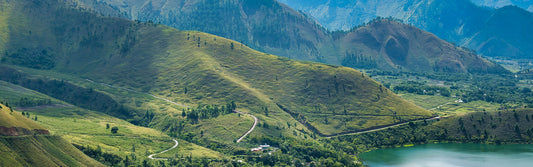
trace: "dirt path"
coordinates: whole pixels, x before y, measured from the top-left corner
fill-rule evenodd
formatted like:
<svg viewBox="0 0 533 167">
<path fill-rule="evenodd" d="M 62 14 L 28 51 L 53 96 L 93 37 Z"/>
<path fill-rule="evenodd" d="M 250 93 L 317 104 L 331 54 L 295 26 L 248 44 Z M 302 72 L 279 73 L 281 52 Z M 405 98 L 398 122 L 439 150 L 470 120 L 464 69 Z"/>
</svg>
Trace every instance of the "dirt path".
<svg viewBox="0 0 533 167">
<path fill-rule="evenodd" d="M 141 92 L 127 88 L 116 86 L 104 83 L 96 82 L 89 79 L 85 79 L 90 82 L 100 84 L 109 87 L 120 89 L 133 92 L 138 93 L 146 94 L 155 98 L 166 101 L 172 104 L 187 108 L 192 107 L 187 105 L 177 103 L 165 98 L 161 97 L 159 97 L 150 93 L 142 92 Z M 254 123 L 252 127 L 243 135 L 236 141 L 238 143 L 243 139 L 250 133 L 253 131 L 256 126 L 258 122 L 258 118 L 253 115 L 246 113 L 240 111 L 234 110 L 234 112 L 242 114 L 248 115 L 254 118 Z M 153 154 L 148 157 L 152 159 L 154 158 L 149 157 L 154 155 L 156 154 Z"/>
<path fill-rule="evenodd" d="M 437 109 L 445 105 L 451 104 L 453 102 L 449 102 L 442 104 L 434 108 L 428 110 L 431 111 Z"/>
<path fill-rule="evenodd" d="M 240 111 L 234 110 L 234 112 L 241 114 L 249 115 L 250 116 L 254 118 L 254 123 L 252 127 L 243 135 L 236 141 L 238 143 L 245 138 L 248 134 L 252 132 L 256 126 L 258 122 L 258 118 L 253 115 L 249 114 L 250 113 L 245 113 Z"/>
<path fill-rule="evenodd" d="M 185 108 L 192 107 L 187 105 L 177 103 L 165 98 L 156 96 L 156 95 L 150 93 L 142 92 L 137 91 L 132 89 L 116 86 L 111 85 L 109 84 L 97 82 L 93 81 L 89 79 L 85 79 L 90 82 L 100 84 L 109 87 L 120 89 L 132 92 L 144 94 L 151 96 L 158 99 L 166 101 L 172 104 L 177 105 L 183 107 L 187 107 Z"/>
<path fill-rule="evenodd" d="M 164 153 L 177 147 L 179 143 L 178 142 L 177 140 L 173 139 L 172 139 L 175 143 L 175 145 L 170 148 L 165 150 L 158 153 L 155 153 L 148 156 L 149 159 L 158 160 L 167 160 L 170 158 L 156 158 L 152 157 L 155 156 L 155 155 Z"/>
<path fill-rule="evenodd" d="M 325 137 L 328 138 L 343 136 L 352 135 L 367 133 L 372 132 L 379 131 L 391 128 L 396 127 L 407 124 L 410 122 L 405 122 L 403 123 L 397 124 L 384 127 L 375 129 L 367 130 L 358 132 L 343 134 L 331 136 Z M 437 119 L 441 118 L 438 116 L 430 118 L 426 119 L 424 119 L 428 121 Z"/>
</svg>

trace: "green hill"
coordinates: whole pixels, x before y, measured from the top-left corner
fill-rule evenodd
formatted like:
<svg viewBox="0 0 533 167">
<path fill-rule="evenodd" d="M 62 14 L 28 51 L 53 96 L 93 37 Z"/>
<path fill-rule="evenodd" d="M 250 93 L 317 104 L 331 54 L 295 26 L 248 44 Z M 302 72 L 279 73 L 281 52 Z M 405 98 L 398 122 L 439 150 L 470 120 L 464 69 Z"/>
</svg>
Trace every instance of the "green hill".
<svg viewBox="0 0 533 167">
<path fill-rule="evenodd" d="M 22 115 L 21 113 L 13 111 L 12 109 L 4 105 L 0 104 L 0 135 L 15 136 L 30 135 L 34 133 L 40 134 L 41 133 L 48 133 L 48 131 L 43 127 Z"/>
<path fill-rule="evenodd" d="M 364 25 L 358 29 L 359 24 L 347 26 L 354 31 L 328 31 L 312 18 L 285 5 L 273 0 L 253 1 L 239 0 L 235 1 L 203 0 L 192 0 L 176 2 L 170 2 L 163 0 L 127 0 L 123 1 L 105 0 L 95 4 L 92 0 L 78 0 L 80 6 L 105 13 L 115 15 L 120 12 L 127 18 L 134 20 L 151 21 L 164 24 L 182 30 L 195 30 L 209 33 L 242 42 L 252 48 L 260 51 L 290 58 L 353 67 L 359 69 L 377 69 L 389 71 L 430 72 L 443 72 L 464 73 L 481 67 L 487 69 L 476 71 L 483 73 L 492 73 L 507 72 L 499 66 L 454 46 L 428 33 L 408 25 L 399 23 Z M 341 5 L 346 3 L 328 2 L 329 5 Z M 116 8 L 115 12 L 108 12 L 109 7 Z M 387 9 L 383 11 L 396 11 L 399 9 Z M 364 21 L 366 23 L 377 16 L 373 16 L 372 18 Z M 304 3 L 317 3 L 309 0 Z M 346 15 L 339 14 L 341 19 Z M 352 9 L 344 9 L 345 13 Z M 446 37 L 441 36 L 441 38 L 450 39 Z M 389 40 L 390 36 L 395 40 Z M 392 2 L 382 2 L 387 4 Z"/>
<path fill-rule="evenodd" d="M 296 61 L 258 52 L 251 49 L 238 42 L 200 32 L 182 31 L 156 24 L 135 22 L 117 18 L 104 17 L 69 7 L 56 1 L 46 1 L 24 2 L 5 0 L 3 4 L 4 27 L 9 31 L 0 37 L 7 40 L 2 51 L 2 64 L 10 64 L 55 72 L 119 86 L 140 92 L 146 92 L 188 105 L 209 104 L 224 104 L 230 101 L 237 103 L 238 109 L 256 114 L 262 122 L 281 128 L 299 121 L 320 134 L 332 134 L 363 129 L 423 117 L 430 117 L 431 113 L 417 106 L 403 100 L 378 83 L 354 69 L 307 62 Z M 122 98 L 108 92 L 84 98 L 68 95 L 68 92 L 82 91 L 92 95 L 102 91 L 71 86 L 68 82 L 50 81 L 34 78 L 4 69 L 6 81 L 34 86 L 46 82 L 49 88 L 41 90 L 68 100 L 75 100 L 84 105 L 93 104 L 92 98 L 108 96 L 115 100 Z M 132 122 L 144 115 L 145 111 L 135 106 L 124 106 L 134 108 L 126 113 L 120 113 L 120 107 L 113 111 L 105 111 L 133 118 Z M 173 121 L 158 122 L 160 129 L 167 129 Z M 265 128 L 257 131 L 271 135 L 279 135 L 274 131 Z M 159 109 L 157 118 L 169 114 L 166 109 Z M 182 112 L 178 112 L 172 117 L 176 118 Z M 69 91 L 62 90 L 66 84 Z"/>
<path fill-rule="evenodd" d="M 10 108 L 0 103 L 0 166 L 104 166 L 91 158 L 90 158 L 60 137 L 56 136 L 43 135 L 49 132 L 40 125 L 27 118 L 17 111 L 14 111 Z"/>
</svg>

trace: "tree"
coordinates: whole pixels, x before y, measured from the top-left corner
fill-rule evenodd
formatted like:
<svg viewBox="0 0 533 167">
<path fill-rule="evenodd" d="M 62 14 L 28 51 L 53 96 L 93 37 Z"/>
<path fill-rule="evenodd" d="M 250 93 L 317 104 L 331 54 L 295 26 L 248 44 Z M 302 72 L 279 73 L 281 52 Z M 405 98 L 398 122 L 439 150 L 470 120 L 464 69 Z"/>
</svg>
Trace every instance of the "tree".
<svg viewBox="0 0 533 167">
<path fill-rule="evenodd" d="M 106 129 L 109 129 L 110 127 L 110 125 L 108 124 L 106 124 Z"/>
<path fill-rule="evenodd" d="M 118 131 L 119 130 L 118 127 L 112 127 L 111 129 L 111 133 L 116 134 Z"/>
<path fill-rule="evenodd" d="M 231 50 L 235 49 L 234 48 L 234 46 L 233 41 L 230 46 Z"/>
</svg>

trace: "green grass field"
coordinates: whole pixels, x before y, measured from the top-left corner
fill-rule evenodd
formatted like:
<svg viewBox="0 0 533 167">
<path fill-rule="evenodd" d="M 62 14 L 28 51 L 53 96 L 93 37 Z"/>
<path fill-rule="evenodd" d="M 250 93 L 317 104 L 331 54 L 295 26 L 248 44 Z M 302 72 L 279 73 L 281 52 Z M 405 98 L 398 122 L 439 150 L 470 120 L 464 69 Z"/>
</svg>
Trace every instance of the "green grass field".
<svg viewBox="0 0 533 167">
<path fill-rule="evenodd" d="M 37 121 L 38 125 L 34 122 L 33 124 L 38 127 L 43 127 L 49 130 L 52 135 L 59 135 L 70 143 L 84 146 L 101 147 L 103 151 L 123 156 L 135 154 L 138 162 L 147 159 L 148 155 L 164 150 L 172 146 L 174 143 L 168 135 L 156 130 L 144 127 L 137 126 L 123 120 L 100 113 L 79 108 L 58 100 L 13 84 L 2 82 L 0 85 L 0 99 L 5 100 L 10 100 L 2 98 L 11 95 L 17 94 L 21 97 L 30 98 L 51 98 L 54 104 L 41 106 L 27 107 L 19 107 L 14 115 L 20 115 L 22 111 L 30 113 L 30 118 L 37 116 Z M 200 153 L 204 153 L 210 157 L 220 156 L 221 154 L 197 145 L 193 145 L 187 147 L 188 152 L 196 152 L 196 148 Z M 112 127 L 119 127 L 118 133 L 114 134 L 110 132 Z M 203 157 L 199 153 L 196 157 Z M 106 128 L 109 123 L 110 129 Z M 17 98 L 11 98 L 16 101 Z M 232 121 L 223 121 L 227 123 Z M 0 123 L 5 123 L 5 120 Z"/>
</svg>

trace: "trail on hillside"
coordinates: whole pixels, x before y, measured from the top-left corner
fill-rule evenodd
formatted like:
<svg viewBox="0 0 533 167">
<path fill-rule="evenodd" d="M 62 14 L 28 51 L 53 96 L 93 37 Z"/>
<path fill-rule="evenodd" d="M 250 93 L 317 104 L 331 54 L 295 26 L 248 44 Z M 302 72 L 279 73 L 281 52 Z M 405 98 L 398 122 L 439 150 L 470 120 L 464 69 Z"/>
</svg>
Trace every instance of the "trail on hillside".
<svg viewBox="0 0 533 167">
<path fill-rule="evenodd" d="M 109 87 L 120 89 L 132 92 L 144 94 L 151 96 L 158 99 L 166 101 L 172 104 L 187 108 L 192 107 L 187 105 L 177 103 L 165 98 L 156 96 L 156 95 L 150 93 L 137 91 L 132 89 L 116 86 L 104 83 L 96 82 L 89 79 L 85 79 L 90 82 L 100 84 Z"/>
<path fill-rule="evenodd" d="M 85 79 L 88 81 L 92 83 L 95 83 L 103 85 L 109 87 L 120 89 L 132 92 L 146 94 L 155 98 L 160 99 L 179 106 L 188 108 L 192 106 L 190 106 L 186 105 L 177 103 L 165 98 L 156 96 L 150 93 L 142 92 L 137 91 L 132 89 L 116 86 L 111 85 L 109 84 L 97 82 L 94 81 L 89 79 Z M 242 114 L 248 115 L 254 118 L 254 123 L 252 127 L 243 135 L 236 141 L 238 143 L 243 139 L 250 133 L 254 130 L 258 122 L 258 118 L 251 114 L 242 112 L 240 111 L 234 110 L 234 112 Z M 152 159 L 154 159 L 150 157 L 156 154 L 153 154 L 148 157 Z"/>
<path fill-rule="evenodd" d="M 453 102 L 449 102 L 442 104 L 434 108 L 429 109 L 429 111 L 431 111 L 439 108 L 445 105 L 451 104 Z"/>
<path fill-rule="evenodd" d="M 410 122 L 405 122 L 403 123 L 395 124 L 379 128 L 374 129 L 370 129 L 357 132 L 342 134 L 334 135 L 325 137 L 328 138 L 343 136 L 351 135 L 362 134 L 372 132 L 379 131 L 391 128 L 396 127 L 407 124 Z M 438 116 L 434 116 L 436 117 L 433 117 L 425 119 L 427 121 L 438 119 L 440 119 L 440 117 Z"/>
<path fill-rule="evenodd" d="M 243 135 L 236 141 L 238 143 L 245 138 L 248 134 L 252 132 L 256 126 L 258 122 L 258 118 L 251 114 L 242 112 L 240 111 L 234 110 L 234 112 L 241 114 L 249 115 L 250 116 L 254 118 L 254 123 L 252 127 Z"/>
<path fill-rule="evenodd" d="M 156 158 L 152 157 L 155 156 L 155 155 L 164 153 L 177 147 L 179 143 L 178 142 L 177 140 L 173 139 L 172 139 L 175 143 L 175 145 L 170 148 L 165 150 L 158 153 L 155 153 L 148 156 L 149 159 L 158 160 L 167 160 L 170 158 Z"/>
</svg>

